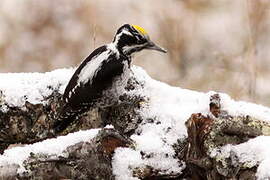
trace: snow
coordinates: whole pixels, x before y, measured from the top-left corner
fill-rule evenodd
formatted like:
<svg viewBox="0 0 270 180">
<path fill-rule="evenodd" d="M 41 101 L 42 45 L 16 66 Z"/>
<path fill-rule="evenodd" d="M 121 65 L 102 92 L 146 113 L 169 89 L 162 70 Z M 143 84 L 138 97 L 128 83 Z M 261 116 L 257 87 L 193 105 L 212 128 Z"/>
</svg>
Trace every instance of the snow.
<svg viewBox="0 0 270 180">
<path fill-rule="evenodd" d="M 229 158 L 232 153 L 238 161 L 238 162 L 243 163 L 245 167 L 253 167 L 259 164 L 256 175 L 259 180 L 270 178 L 270 170 L 269 172 L 270 166 L 270 155 L 269 157 L 270 151 L 270 136 L 259 136 L 246 142 L 238 145 L 233 145 L 229 144 L 224 146 L 219 149 L 215 149 L 211 154 L 211 157 L 215 157 L 219 159 Z"/>
<path fill-rule="evenodd" d="M 170 173 L 171 174 L 180 174 L 185 167 L 184 162 L 179 162 L 177 158 L 174 157 L 175 153 L 172 145 L 177 142 L 177 140 L 186 136 L 186 129 L 184 124 L 191 114 L 199 112 L 205 114 L 209 113 L 209 94 L 201 93 L 174 87 L 172 87 L 164 83 L 151 79 L 141 68 L 133 66 L 132 70 L 137 80 L 144 85 L 143 89 L 137 89 L 130 93 L 143 95 L 149 98 L 149 102 L 146 103 L 140 112 L 144 119 L 136 131 L 130 138 L 135 141 L 135 151 L 127 148 L 121 148 L 121 150 L 115 152 L 114 158 L 112 164 L 114 173 L 118 180 L 139 179 L 132 176 L 132 171 L 136 168 L 140 168 L 150 166 L 164 174 Z M 142 158 L 141 152 L 147 155 L 149 155 L 148 158 Z"/>
<path fill-rule="evenodd" d="M 270 166 L 270 159 L 268 154 L 268 158 L 267 156 L 264 160 L 263 159 L 258 167 L 257 171 L 256 176 L 258 180 L 268 180 L 270 177 L 270 170 L 269 172 Z"/>
<path fill-rule="evenodd" d="M 44 98 L 51 94 L 55 90 L 59 89 L 59 93 L 63 93 L 65 87 L 74 71 L 75 70 L 71 69 L 61 69 L 50 72 L 44 73 L 0 73 L 0 91 L 4 96 L 5 101 L 8 106 L 13 106 L 22 107 L 25 103 L 27 101 L 33 104 L 45 103 Z M 3 104 L 2 109 L 3 111 L 6 108 Z M 1 100 L 0 101 L 1 106 Z M 1 95 L 0 98 L 1 99 Z"/>
<path fill-rule="evenodd" d="M 112 162 L 113 168 L 113 174 L 117 175 L 116 176 L 116 179 L 131 180 L 138 180 L 138 178 L 133 177 L 132 174 L 132 170 L 130 169 L 134 169 L 136 167 L 141 167 L 144 165 L 141 156 L 140 152 L 138 151 L 133 150 L 129 148 L 118 148 L 115 150 L 115 154 L 113 158 L 113 164 Z"/>
<path fill-rule="evenodd" d="M 227 94 L 219 93 L 221 100 L 222 106 L 221 108 L 229 113 L 230 115 L 235 116 L 248 115 L 261 120 L 265 121 L 270 122 L 270 109 L 264 106 L 247 102 L 242 101 L 238 101 L 238 102 L 232 99 Z"/>
<path fill-rule="evenodd" d="M 144 118 L 131 138 L 134 142 L 134 147 L 117 148 L 112 161 L 113 172 L 117 180 L 135 180 L 139 178 L 133 176 L 134 170 L 141 169 L 150 166 L 162 174 L 180 174 L 185 168 L 185 162 L 180 161 L 175 157 L 175 153 L 172 146 L 177 140 L 185 138 L 187 135 L 185 123 L 192 113 L 201 113 L 205 115 L 209 114 L 209 102 L 210 96 L 217 92 L 202 93 L 170 86 L 164 83 L 151 79 L 142 68 L 133 66 L 131 75 L 135 77 L 140 84 L 144 84 L 142 88 L 137 88 L 131 91 L 127 92 L 131 95 L 138 95 L 147 97 L 148 101 L 143 103 L 139 113 Z M 9 106 L 22 106 L 27 101 L 34 103 L 47 103 L 42 98 L 47 96 L 55 89 L 62 93 L 74 70 L 72 69 L 63 69 L 45 73 L 34 73 L 0 74 L 0 90 L 2 91 Z M 270 178 L 270 156 L 270 137 L 260 136 L 238 145 L 227 145 L 213 151 L 210 156 L 220 156 L 224 157 L 229 156 L 231 152 L 235 153 L 240 161 L 249 167 L 258 166 L 256 177 L 262 179 Z M 81 141 L 87 141 L 95 136 L 99 129 L 92 129 L 94 130 L 83 131 L 33 144 L 22 147 L 17 147 L 7 150 L 0 157 L 0 165 L 6 165 L 15 163 L 20 165 L 23 172 L 22 162 L 29 156 L 30 152 L 60 155 L 64 155 L 63 150 L 68 146 Z M 248 115 L 261 120 L 270 121 L 270 109 L 263 106 L 245 102 L 239 102 L 235 101 L 225 94 L 219 93 L 221 100 L 222 109 L 228 111 L 229 114 L 234 116 L 243 115 Z"/>
<path fill-rule="evenodd" d="M 149 98 L 149 102 L 145 104 L 140 113 L 145 118 L 136 131 L 131 137 L 135 143 L 135 149 L 125 148 L 120 148 L 116 150 L 112 164 L 113 168 L 113 172 L 118 180 L 134 180 L 138 178 L 132 176 L 133 170 L 137 168 L 141 168 L 149 166 L 164 173 L 176 174 L 180 174 L 185 167 L 185 163 L 177 160 L 174 156 L 175 154 L 172 145 L 187 135 L 185 124 L 186 120 L 190 117 L 192 113 L 196 113 L 209 114 L 209 97 L 217 92 L 202 93 L 170 86 L 164 83 L 151 79 L 141 68 L 133 66 L 132 70 L 137 80 L 144 85 L 144 89 L 136 89 L 131 93 L 143 95 Z M 270 153 L 270 137 L 258 137 L 247 142 L 236 146 L 229 145 L 223 148 L 233 147 L 242 162 L 246 162 L 250 166 L 259 164 L 257 178 L 270 177 L 269 168 L 269 159 L 266 155 Z M 220 96 L 222 109 L 227 111 L 232 115 L 249 115 L 262 120 L 270 121 L 270 109 L 263 106 L 245 102 L 239 102 L 235 101 L 225 94 L 219 92 Z M 142 153 L 150 156 L 144 159 Z"/>
<path fill-rule="evenodd" d="M 29 145 L 26 145 L 22 147 L 15 147 L 4 151 L 3 155 L 0 156 L 0 165 L 2 166 L 6 166 L 14 164 L 17 164 L 21 167 L 18 171 L 18 173 L 25 171 L 24 167 L 23 166 L 23 161 L 27 159 L 30 155 L 30 153 L 39 154 L 44 154 L 51 155 L 62 156 L 66 155 L 63 152 L 67 147 L 75 144 L 79 142 L 83 142 L 88 141 L 95 137 L 99 131 L 101 129 L 90 129 L 92 130 L 80 131 L 73 133 L 71 133 L 65 136 L 60 136 L 56 138 L 49 139 L 44 141 Z"/>
</svg>

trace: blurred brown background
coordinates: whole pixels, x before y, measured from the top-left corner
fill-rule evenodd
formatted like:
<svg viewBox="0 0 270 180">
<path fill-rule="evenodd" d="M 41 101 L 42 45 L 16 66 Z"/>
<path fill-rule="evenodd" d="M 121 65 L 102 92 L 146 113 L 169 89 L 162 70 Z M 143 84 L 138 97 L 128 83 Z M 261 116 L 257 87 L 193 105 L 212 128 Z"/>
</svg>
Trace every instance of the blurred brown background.
<svg viewBox="0 0 270 180">
<path fill-rule="evenodd" d="M 96 1 L 84 0 L 59 0 L 55 1 L 33 0 L 1 0 L 0 5 L 0 72 L 43 72 L 65 67 L 76 66 L 95 48 L 111 41 L 118 27 L 125 23 L 136 24 L 145 28 L 155 42 L 168 50 L 168 55 L 150 51 L 145 51 L 136 56 L 133 63 L 142 67 L 154 78 L 181 87 L 206 92 L 212 90 L 224 92 L 237 99 L 246 100 L 270 106 L 270 74 L 269 70 L 270 52 L 270 0 L 157 0 L 140 1 L 136 0 L 100 0 Z"/>
</svg>

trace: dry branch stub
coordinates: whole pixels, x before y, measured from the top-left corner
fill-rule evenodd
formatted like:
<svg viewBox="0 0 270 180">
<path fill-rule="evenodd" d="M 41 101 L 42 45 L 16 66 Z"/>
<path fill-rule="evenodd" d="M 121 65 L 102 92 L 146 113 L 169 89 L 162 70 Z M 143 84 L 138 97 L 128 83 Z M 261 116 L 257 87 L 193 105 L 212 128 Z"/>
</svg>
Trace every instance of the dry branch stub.
<svg viewBox="0 0 270 180">
<path fill-rule="evenodd" d="M 219 94 L 215 94 L 210 97 L 210 102 L 209 107 L 212 114 L 206 116 L 199 113 L 193 115 L 187 120 L 186 125 L 188 133 L 188 143 L 186 156 L 187 168 L 189 169 L 192 179 L 218 179 L 235 178 L 237 179 L 242 178 L 255 179 L 256 166 L 248 167 L 243 162 L 239 162 L 236 154 L 232 153 L 228 156 L 213 156 L 211 152 L 215 151 L 219 152 L 220 148 L 228 144 L 236 145 L 247 141 L 252 138 L 262 135 L 269 135 L 270 124 L 264 121 L 248 116 L 231 116 L 225 111 L 221 109 L 221 100 Z"/>
</svg>

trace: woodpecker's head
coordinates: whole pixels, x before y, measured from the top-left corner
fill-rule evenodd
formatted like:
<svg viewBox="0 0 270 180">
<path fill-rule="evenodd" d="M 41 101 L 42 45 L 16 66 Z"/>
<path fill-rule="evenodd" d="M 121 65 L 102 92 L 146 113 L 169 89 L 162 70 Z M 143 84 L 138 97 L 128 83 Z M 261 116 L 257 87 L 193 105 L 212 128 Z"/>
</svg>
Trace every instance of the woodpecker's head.
<svg viewBox="0 0 270 180">
<path fill-rule="evenodd" d="M 166 50 L 154 44 L 150 39 L 147 33 L 142 27 L 135 25 L 125 24 L 119 28 L 114 38 L 113 42 L 116 46 L 117 49 L 122 52 L 126 55 L 129 56 L 136 52 L 140 51 L 144 49 L 156 50 L 161 52 L 166 53 Z"/>
</svg>

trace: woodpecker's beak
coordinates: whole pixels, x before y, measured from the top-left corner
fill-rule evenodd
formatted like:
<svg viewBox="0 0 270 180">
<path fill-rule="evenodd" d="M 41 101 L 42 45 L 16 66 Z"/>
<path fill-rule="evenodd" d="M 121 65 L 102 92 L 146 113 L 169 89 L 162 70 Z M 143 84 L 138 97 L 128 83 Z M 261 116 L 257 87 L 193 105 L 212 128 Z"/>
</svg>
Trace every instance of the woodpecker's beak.
<svg viewBox="0 0 270 180">
<path fill-rule="evenodd" d="M 156 44 L 149 40 L 147 45 L 146 48 L 146 49 L 155 50 L 165 53 L 166 53 L 168 52 L 164 49 L 156 45 Z"/>
</svg>

